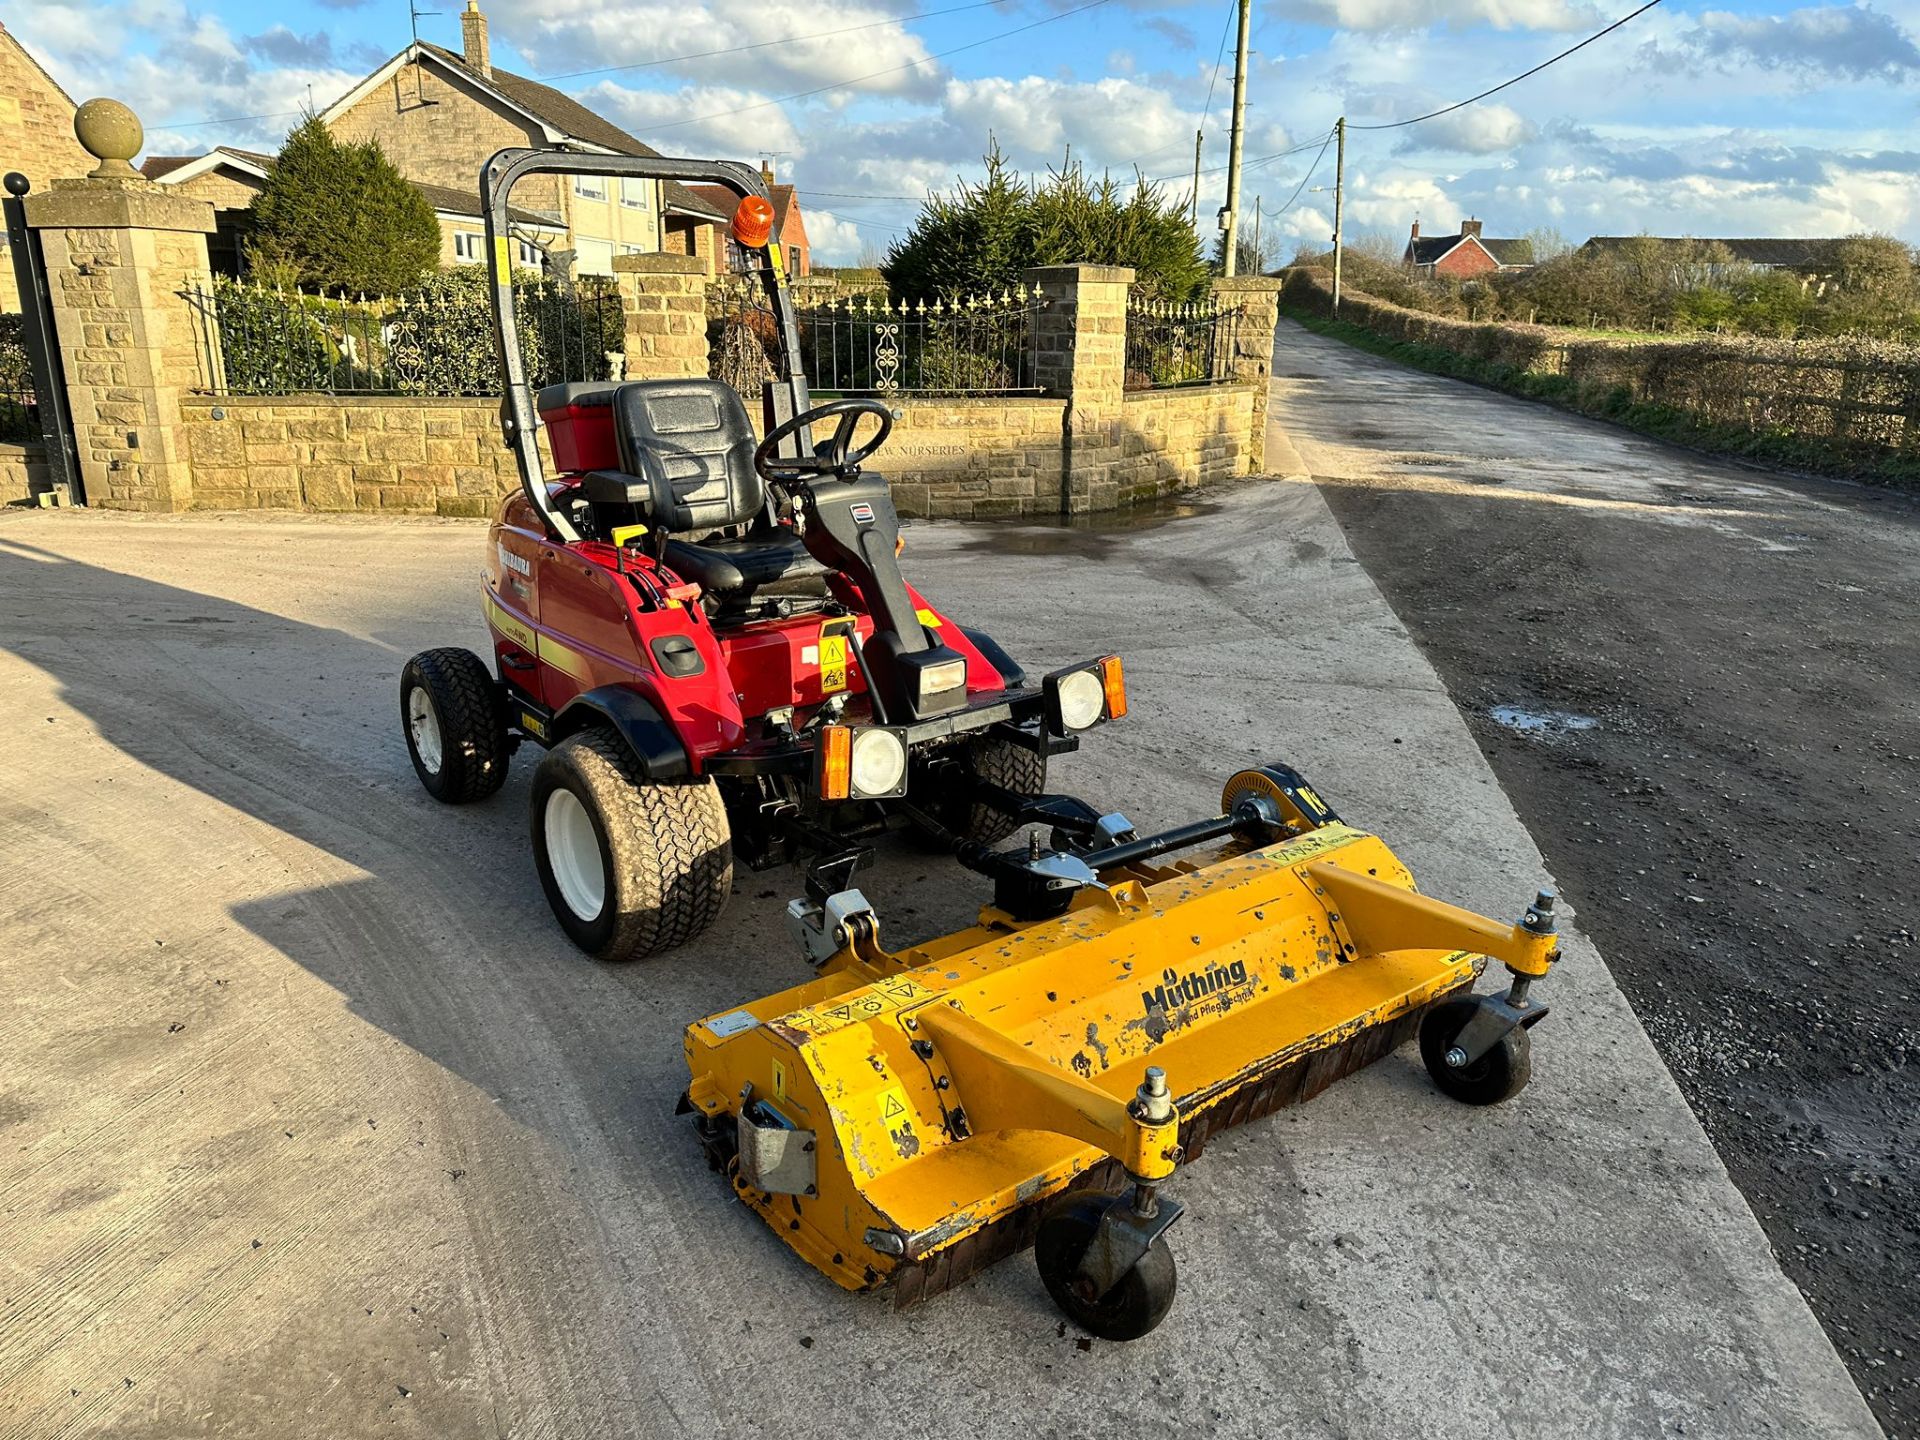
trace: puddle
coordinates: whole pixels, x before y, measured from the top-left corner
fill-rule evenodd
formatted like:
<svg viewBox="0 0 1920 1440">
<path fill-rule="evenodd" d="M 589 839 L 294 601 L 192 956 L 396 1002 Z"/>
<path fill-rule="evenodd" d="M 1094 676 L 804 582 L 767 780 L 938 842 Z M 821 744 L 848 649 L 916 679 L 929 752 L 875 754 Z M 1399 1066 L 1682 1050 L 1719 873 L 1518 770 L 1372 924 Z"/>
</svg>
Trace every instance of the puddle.
<svg viewBox="0 0 1920 1440">
<path fill-rule="evenodd" d="M 1166 496 L 1120 509 L 1068 517 L 1033 516 L 959 522 L 979 533 L 962 544 L 964 551 L 1039 556 L 1070 554 L 1099 556 L 1119 538 L 1130 533 L 1156 529 L 1173 522 L 1217 513 L 1221 507 L 1218 502 L 1188 492 Z"/>
<path fill-rule="evenodd" d="M 1515 705 L 1499 705 L 1491 708 L 1489 714 L 1494 721 L 1518 733 L 1536 735 L 1558 735 L 1589 731 L 1597 728 L 1599 722 L 1594 718 L 1563 711 L 1532 709 Z"/>
</svg>

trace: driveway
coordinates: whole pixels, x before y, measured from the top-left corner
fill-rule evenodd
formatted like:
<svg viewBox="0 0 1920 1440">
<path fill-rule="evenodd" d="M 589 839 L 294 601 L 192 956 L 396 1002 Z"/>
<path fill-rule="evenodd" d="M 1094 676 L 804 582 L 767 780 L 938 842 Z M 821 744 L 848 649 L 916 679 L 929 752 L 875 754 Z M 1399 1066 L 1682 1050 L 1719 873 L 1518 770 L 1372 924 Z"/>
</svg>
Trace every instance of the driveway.
<svg viewBox="0 0 1920 1440">
<path fill-rule="evenodd" d="M 1305 1106 L 1225 1136 L 1179 1178 L 1181 1299 L 1148 1344 L 1088 1344 L 1060 1325 L 1023 1256 L 912 1312 L 833 1289 L 730 1198 L 671 1109 L 683 1082 L 682 1026 L 803 973 L 779 917 L 793 874 L 744 875 L 731 912 L 698 944 L 654 964 L 602 968 L 572 952 L 545 911 L 524 841 L 529 756 L 492 802 L 449 811 L 419 791 L 397 732 L 396 675 L 407 653 L 434 644 L 485 645 L 476 606 L 484 530 L 474 523 L 13 513 L 0 514 L 0 901 L 6 1054 L 0 1153 L 0 1437 L 132 1437 L 1187 1434 L 1275 1437 L 1871 1437 L 1874 1422 L 1581 927 L 1618 901 L 1578 892 L 1529 1091 L 1511 1106 L 1471 1113 L 1437 1097 L 1406 1050 Z M 1432 893 L 1513 914 L 1549 874 L 1444 687 L 1355 559 L 1313 487 L 1247 484 L 1129 530 L 913 526 L 905 561 L 943 605 L 1040 665 L 1118 648 L 1127 655 L 1134 713 L 1061 765 L 1057 781 L 1154 825 L 1209 813 L 1229 771 L 1270 756 L 1298 764 L 1353 822 L 1381 829 Z M 865 888 L 896 937 L 961 924 L 984 897 L 956 867 L 894 849 Z"/>
<path fill-rule="evenodd" d="M 1668 447 L 1592 421 L 1405 369 L 1287 324 L 1277 348 L 1275 407 L 1358 556 L 1433 664 L 1726 1163 L 1891 1435 L 1920 1436 L 1920 1195 L 1920 1009 L 1915 979 L 1920 915 L 1920 502 L 1892 492 L 1772 475 Z"/>
</svg>

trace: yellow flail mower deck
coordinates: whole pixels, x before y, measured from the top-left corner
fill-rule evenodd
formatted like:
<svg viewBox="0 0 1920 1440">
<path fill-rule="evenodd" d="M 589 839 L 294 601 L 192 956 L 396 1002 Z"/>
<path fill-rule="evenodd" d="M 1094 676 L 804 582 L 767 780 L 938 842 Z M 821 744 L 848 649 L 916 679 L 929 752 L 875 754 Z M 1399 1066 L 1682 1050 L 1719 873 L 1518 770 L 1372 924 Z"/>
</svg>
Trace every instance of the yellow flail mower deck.
<svg viewBox="0 0 1920 1440">
<path fill-rule="evenodd" d="M 1439 1088 L 1465 1103 L 1491 1104 L 1513 1096 L 1528 1078 L 1528 1028 L 1547 1012 L 1527 992 L 1556 958 L 1550 893 L 1508 925 L 1416 893 L 1411 875 L 1380 839 L 1342 824 L 1296 773 L 1277 767 L 1241 772 L 1226 786 L 1221 817 L 1142 839 L 1123 820 L 1056 796 L 1025 804 L 1022 818 L 1053 823 L 1052 842 L 996 854 L 956 844 L 963 862 L 995 879 L 995 901 L 969 929 L 894 953 L 882 947 L 879 921 L 858 890 L 817 885 L 789 913 L 819 973 L 811 981 L 688 1027 L 689 1108 L 709 1154 L 740 1195 L 800 1256 L 850 1290 L 891 1285 L 902 1304 L 922 1299 L 1031 1243 L 1045 1287 L 1069 1318 L 1106 1339 L 1137 1339 L 1165 1317 L 1176 1283 L 1165 1233 L 1182 1209 L 1160 1186 L 1216 1132 L 1304 1099 L 1414 1037 Z M 1487 958 L 1504 963 L 1513 978 L 1504 995 L 1469 993 Z M 1163 857 L 1213 842 L 1212 853 L 1163 862 Z"/>
</svg>

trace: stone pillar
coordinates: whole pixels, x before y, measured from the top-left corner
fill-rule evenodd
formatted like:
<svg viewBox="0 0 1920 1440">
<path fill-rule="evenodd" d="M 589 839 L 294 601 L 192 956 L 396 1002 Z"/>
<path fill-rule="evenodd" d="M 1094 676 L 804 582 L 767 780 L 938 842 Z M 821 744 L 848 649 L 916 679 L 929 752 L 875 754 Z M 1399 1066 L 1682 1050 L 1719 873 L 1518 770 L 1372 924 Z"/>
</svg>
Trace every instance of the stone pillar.
<svg viewBox="0 0 1920 1440">
<path fill-rule="evenodd" d="M 1119 497 L 1116 470 L 1124 445 L 1125 328 L 1128 291 L 1136 273 L 1131 268 L 1088 265 L 1067 265 L 1029 269 L 1022 278 L 1029 286 L 1037 285 L 1049 303 L 1035 318 L 1036 384 L 1069 402 L 1064 422 L 1061 511 L 1070 514 L 1113 507 Z"/>
<path fill-rule="evenodd" d="M 144 139 L 137 118 L 118 102 L 94 100 L 81 107 L 74 126 L 82 145 L 102 162 L 87 178 L 61 181 L 25 199 L 25 221 L 40 237 L 88 504 L 118 508 L 165 511 L 189 508 L 192 498 L 191 473 L 180 407 L 181 395 L 203 384 L 201 327 L 192 297 L 211 288 L 205 236 L 215 230 L 213 206 L 174 194 L 138 176 L 128 164 Z"/>
<path fill-rule="evenodd" d="M 650 253 L 615 258 L 614 266 L 625 316 L 626 380 L 706 378 L 709 373 L 706 308 L 707 277 L 703 261 L 696 256 Z"/>
<path fill-rule="evenodd" d="M 1241 311 L 1232 360 L 1236 378 L 1255 386 L 1252 432 L 1249 438 L 1249 474 L 1265 473 L 1267 420 L 1272 362 L 1282 280 L 1276 277 L 1238 276 L 1213 280 L 1212 290 L 1218 304 L 1223 307 L 1238 307 Z"/>
</svg>

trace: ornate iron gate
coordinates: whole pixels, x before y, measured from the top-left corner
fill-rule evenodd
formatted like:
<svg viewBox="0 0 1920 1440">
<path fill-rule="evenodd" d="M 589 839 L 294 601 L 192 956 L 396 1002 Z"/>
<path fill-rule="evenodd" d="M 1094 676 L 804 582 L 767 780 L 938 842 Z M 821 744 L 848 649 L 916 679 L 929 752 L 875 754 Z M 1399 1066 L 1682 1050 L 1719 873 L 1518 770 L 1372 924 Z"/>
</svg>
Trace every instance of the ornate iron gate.
<svg viewBox="0 0 1920 1440">
<path fill-rule="evenodd" d="M 36 429 L 44 443 L 49 488 L 58 503 L 86 503 L 71 413 L 54 329 L 50 292 L 37 236 L 25 225 L 24 200 L 31 183 L 18 172 L 4 176 L 5 197 L 0 203 L 23 312 L 22 332 L 28 359 L 27 390 L 20 398 L 31 432 Z"/>
</svg>

